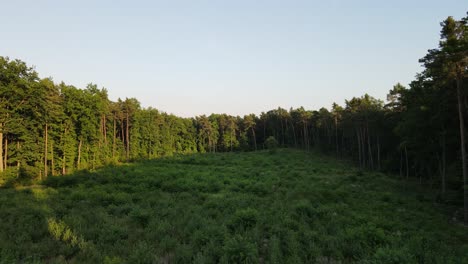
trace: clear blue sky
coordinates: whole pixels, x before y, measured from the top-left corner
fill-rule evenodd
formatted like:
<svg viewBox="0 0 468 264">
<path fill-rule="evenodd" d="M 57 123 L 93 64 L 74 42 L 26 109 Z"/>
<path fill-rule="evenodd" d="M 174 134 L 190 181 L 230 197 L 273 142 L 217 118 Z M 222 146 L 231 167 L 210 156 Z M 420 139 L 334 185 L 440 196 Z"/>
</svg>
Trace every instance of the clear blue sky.
<svg viewBox="0 0 468 264">
<path fill-rule="evenodd" d="M 0 55 L 23 60 L 36 67 L 42 78 L 50 76 L 57 82 L 63 81 L 81 88 L 92 82 L 108 89 L 111 100 L 135 96 L 145 108 L 150 106 L 182 116 L 192 116 L 214 112 L 240 115 L 270 110 L 279 106 L 286 108 L 303 106 L 308 109 L 328 108 L 334 101 L 342 105 L 346 99 L 367 93 L 382 100 L 396 82 L 408 84 L 421 69 L 418 59 L 424 56 L 428 49 L 437 47 L 440 29 L 439 22 L 450 15 L 458 19 L 465 16 L 468 6 L 467 1 L 401 1 L 336 1 L 254 0 L 210 1 L 203 0 L 171 1 L 23 1 L 0 0 Z"/>
</svg>

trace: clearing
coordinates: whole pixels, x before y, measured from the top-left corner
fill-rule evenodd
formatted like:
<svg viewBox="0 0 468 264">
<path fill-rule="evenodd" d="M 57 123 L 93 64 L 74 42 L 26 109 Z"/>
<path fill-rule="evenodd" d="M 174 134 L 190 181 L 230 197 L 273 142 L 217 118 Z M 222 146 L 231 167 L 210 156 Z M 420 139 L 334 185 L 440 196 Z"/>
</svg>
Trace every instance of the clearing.
<svg viewBox="0 0 468 264">
<path fill-rule="evenodd" d="M 82 171 L 69 176 L 51 177 L 40 186 L 29 188 L 0 188 L 0 263 L 272 263 L 468 263 L 468 229 L 450 221 L 450 209 L 435 203 L 433 197 L 415 184 L 402 181 L 380 173 L 361 171 L 348 163 L 314 153 L 288 149 L 281 149 L 273 153 L 267 152 L 201 154 L 188 156 L 179 156 L 104 168 L 94 172 Z"/>
</svg>

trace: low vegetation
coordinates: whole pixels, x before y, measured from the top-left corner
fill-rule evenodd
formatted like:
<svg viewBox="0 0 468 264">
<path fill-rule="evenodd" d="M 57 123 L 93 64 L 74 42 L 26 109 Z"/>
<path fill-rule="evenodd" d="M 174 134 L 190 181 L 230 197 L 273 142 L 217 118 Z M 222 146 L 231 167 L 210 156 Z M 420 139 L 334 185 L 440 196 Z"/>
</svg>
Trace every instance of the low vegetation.
<svg viewBox="0 0 468 264">
<path fill-rule="evenodd" d="M 33 186 L 0 189 L 0 263 L 325 263 L 468 263 L 468 230 L 460 224 L 451 220 L 453 209 L 436 203 L 430 191 L 420 189 L 418 185 L 376 172 L 367 172 L 340 161 L 314 153 L 288 149 L 243 153 L 198 154 L 143 161 L 127 165 L 105 167 L 95 172 L 81 171 L 71 175 L 50 177 L 41 184 Z"/>
</svg>

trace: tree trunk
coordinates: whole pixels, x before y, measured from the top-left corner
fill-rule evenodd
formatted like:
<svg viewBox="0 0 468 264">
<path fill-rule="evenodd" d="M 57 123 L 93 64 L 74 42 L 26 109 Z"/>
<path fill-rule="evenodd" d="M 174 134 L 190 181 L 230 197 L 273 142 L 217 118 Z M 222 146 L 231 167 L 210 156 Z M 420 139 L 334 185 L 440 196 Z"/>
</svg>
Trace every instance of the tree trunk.
<svg viewBox="0 0 468 264">
<path fill-rule="evenodd" d="M 461 147 L 462 165 L 463 181 L 464 203 L 464 224 L 468 226 L 468 188 L 467 184 L 468 176 L 466 160 L 465 137 L 465 130 L 463 110 L 464 109 L 463 105 L 462 82 L 462 77 L 457 75 L 457 90 L 458 106 L 460 137 L 461 141 L 460 143 Z"/>
<path fill-rule="evenodd" d="M 251 127 L 252 132 L 253 136 L 254 142 L 255 151 L 257 151 L 257 145 L 255 131 L 253 127 Z"/>
<path fill-rule="evenodd" d="M 4 171 L 3 162 L 3 125 L 4 124 L 0 123 L 0 172 L 3 172 Z"/>
<path fill-rule="evenodd" d="M 210 154 L 212 152 L 213 152 L 211 141 L 211 137 L 212 136 L 208 135 L 208 146 Z"/>
<path fill-rule="evenodd" d="M 446 153 L 445 144 L 444 146 L 442 156 L 442 192 L 443 196 L 445 196 L 446 190 Z"/>
<path fill-rule="evenodd" d="M 365 168 L 369 165 L 367 164 L 366 149 L 366 138 L 365 129 L 363 128 L 361 128 L 361 142 L 362 146 L 361 148 L 362 152 L 362 156 L 363 166 Z"/>
<path fill-rule="evenodd" d="M 129 131 L 129 114 L 127 110 L 126 115 L 126 157 L 128 161 L 129 159 L 130 144 Z"/>
<path fill-rule="evenodd" d="M 442 140 L 441 145 L 442 151 L 441 156 L 439 161 L 441 181 L 441 194 L 442 198 L 445 198 L 446 190 L 446 143 L 445 132 L 444 130 L 442 137 L 441 142 Z"/>
<path fill-rule="evenodd" d="M 5 136 L 5 147 L 4 162 L 4 169 L 6 170 L 8 167 L 8 161 L 7 163 L 8 159 L 8 136 Z"/>
<path fill-rule="evenodd" d="M 17 153 L 18 153 L 20 148 L 20 144 L 18 140 L 17 142 L 17 146 L 16 150 L 17 148 Z M 18 156 L 17 163 L 17 167 L 19 170 L 20 166 L 20 161 Z"/>
<path fill-rule="evenodd" d="M 283 121 L 280 115 L 281 134 L 281 146 L 284 146 L 284 132 Z"/>
<path fill-rule="evenodd" d="M 151 149 L 151 144 L 152 146 L 151 142 L 152 144 L 151 140 L 149 140 L 148 145 L 149 145 L 148 152 L 148 159 L 151 159 L 151 151 L 152 153 Z"/>
<path fill-rule="evenodd" d="M 291 122 L 291 126 L 293 131 L 294 145 L 296 149 L 297 147 L 297 140 L 294 124 L 294 122 Z"/>
<path fill-rule="evenodd" d="M 403 153 L 401 149 L 400 150 L 400 178 L 403 178 Z"/>
<path fill-rule="evenodd" d="M 365 138 L 363 130 L 360 126 L 357 130 L 358 136 L 359 148 L 360 162 L 360 166 L 361 168 L 365 168 L 366 166 L 366 157 L 365 152 L 366 154 L 365 147 Z"/>
<path fill-rule="evenodd" d="M 305 121 L 303 125 L 304 131 L 304 140 L 306 149 L 309 150 L 309 141 L 308 137 L 307 128 L 306 122 Z"/>
<path fill-rule="evenodd" d="M 337 122 L 337 117 L 335 114 L 334 124 L 335 122 L 335 145 L 336 155 L 338 158 L 339 154 L 338 139 L 338 129 L 337 125 L 338 121 Z"/>
<path fill-rule="evenodd" d="M 66 149 L 64 145 L 63 149 L 62 164 L 62 175 L 65 175 L 66 173 Z M 65 127 L 62 138 L 64 140 L 66 136 L 67 132 L 67 130 Z"/>
<path fill-rule="evenodd" d="M 46 122 L 45 127 L 45 141 L 44 158 L 44 177 L 47 178 L 48 174 L 48 169 L 47 165 L 48 159 L 48 125 Z"/>
<path fill-rule="evenodd" d="M 408 154 L 406 144 L 404 148 L 406 160 L 406 179 L 410 178 L 409 177 L 409 167 Z"/>
<path fill-rule="evenodd" d="M 233 130 L 231 127 L 230 140 L 230 150 L 232 153 L 233 147 Z"/>
<path fill-rule="evenodd" d="M 124 125 L 124 117 L 122 116 L 120 120 L 120 137 L 123 145 L 124 143 L 125 145 L 125 140 Z"/>
<path fill-rule="evenodd" d="M 115 158 L 115 154 L 116 140 L 116 117 L 114 113 L 113 124 L 113 139 L 112 152 L 112 156 L 113 160 Z"/>
<path fill-rule="evenodd" d="M 377 163 L 378 169 L 380 172 L 381 168 L 381 164 L 380 149 L 380 138 L 381 137 L 377 136 Z"/>
<path fill-rule="evenodd" d="M 356 129 L 356 133 L 357 141 L 358 149 L 359 165 L 361 169 L 362 167 L 362 158 L 361 151 L 360 134 L 358 129 Z"/>
<path fill-rule="evenodd" d="M 80 139 L 78 149 L 78 155 L 77 164 L 77 168 L 80 169 L 81 157 L 82 140 L 83 139 Z"/>
<path fill-rule="evenodd" d="M 55 172 L 53 171 L 55 171 L 54 156 L 54 151 L 53 140 L 51 143 L 51 175 L 54 176 L 55 176 Z"/>
<path fill-rule="evenodd" d="M 63 154 L 62 165 L 62 175 L 65 175 L 66 173 L 66 159 L 65 150 Z"/>
<path fill-rule="evenodd" d="M 371 170 L 375 169 L 373 167 L 373 158 L 371 144 L 371 140 L 368 126 L 368 122 L 366 125 L 367 133 L 367 140 L 369 160 L 369 165 Z"/>
<path fill-rule="evenodd" d="M 345 147 L 346 149 L 345 145 L 344 128 L 341 134 L 341 146 L 340 157 L 343 157 L 344 155 Z"/>
</svg>

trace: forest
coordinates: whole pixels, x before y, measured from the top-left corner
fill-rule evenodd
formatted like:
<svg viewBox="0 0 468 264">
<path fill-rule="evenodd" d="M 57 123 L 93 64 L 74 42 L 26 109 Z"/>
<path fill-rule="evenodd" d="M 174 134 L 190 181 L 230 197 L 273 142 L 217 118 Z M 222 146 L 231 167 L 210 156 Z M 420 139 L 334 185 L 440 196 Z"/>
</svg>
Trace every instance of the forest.
<svg viewBox="0 0 468 264">
<path fill-rule="evenodd" d="M 40 78 L 34 68 L 20 60 L 0 56 L 0 186 L 10 187 L 53 182 L 56 176 L 74 174 L 126 163 L 203 153 L 208 156 L 218 152 L 258 152 L 276 145 L 281 148 L 300 149 L 306 152 L 315 152 L 353 163 L 362 171 L 385 173 L 410 184 L 416 183 L 424 188 L 419 191 L 433 193 L 435 201 L 451 207 L 450 217 L 468 226 L 468 178 L 466 150 L 466 124 L 468 112 L 468 16 L 459 20 L 449 17 L 441 23 L 440 42 L 419 61 L 424 68 L 407 87 L 397 83 L 389 91 L 385 101 L 366 94 L 346 100 L 344 105 L 334 104 L 329 108 L 310 110 L 303 107 L 286 109 L 280 108 L 270 110 L 257 115 L 234 116 L 226 114 L 215 114 L 184 118 L 153 108 L 143 108 L 135 97 L 110 101 L 107 89 L 91 83 L 83 89 L 64 83 L 55 83 L 52 78 Z"/>
</svg>

